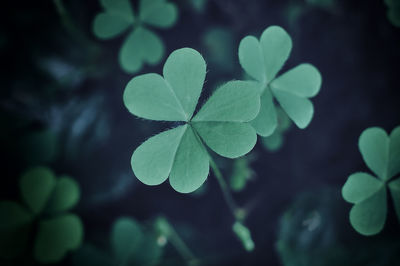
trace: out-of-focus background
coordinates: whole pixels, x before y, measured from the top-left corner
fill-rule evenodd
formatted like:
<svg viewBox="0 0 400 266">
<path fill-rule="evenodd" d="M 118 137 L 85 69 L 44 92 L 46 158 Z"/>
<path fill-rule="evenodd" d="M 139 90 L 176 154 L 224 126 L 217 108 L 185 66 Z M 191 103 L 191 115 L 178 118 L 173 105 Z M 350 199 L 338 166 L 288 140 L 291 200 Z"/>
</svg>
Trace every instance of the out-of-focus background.
<svg viewBox="0 0 400 266">
<path fill-rule="evenodd" d="M 140 262 L 136 265 L 280 265 L 289 266 L 334 265 L 393 266 L 400 262 L 400 227 L 390 202 L 386 226 L 380 234 L 370 237 L 361 236 L 348 223 L 348 214 L 351 206 L 341 198 L 341 188 L 350 174 L 359 171 L 368 171 L 357 148 L 358 137 L 367 127 L 378 126 L 389 132 L 400 123 L 399 73 L 400 45 L 400 30 L 387 15 L 389 8 L 383 0 L 348 1 L 344 0 L 293 0 L 289 1 L 255 0 L 171 0 L 180 11 L 176 25 L 167 29 L 152 29 L 162 40 L 166 48 L 164 57 L 157 66 L 144 66 L 137 74 L 126 73 L 119 65 L 118 54 L 126 34 L 109 40 L 95 38 L 92 29 L 94 17 L 103 10 L 98 0 L 47 0 L 43 1 L 7 1 L 3 6 L 0 20 L 1 88 L 0 110 L 1 162 L 0 200 L 22 203 L 19 179 L 28 170 L 38 166 L 47 167 L 58 177 L 65 174 L 77 182 L 80 189 L 79 202 L 70 210 L 83 222 L 84 234 L 81 247 L 52 261 L 51 265 L 99 265 L 113 256 L 112 229 L 120 217 L 131 217 L 144 233 L 143 239 L 155 236 L 159 251 L 154 253 L 157 259 Z M 249 254 L 232 232 L 233 218 L 223 199 L 219 186 L 212 173 L 199 192 L 188 194 L 176 193 L 167 182 L 159 186 L 146 186 L 138 181 L 131 170 L 130 157 L 135 148 L 149 137 L 173 125 L 142 120 L 131 115 L 124 106 L 122 96 L 126 84 L 135 75 L 152 72 L 161 73 L 165 59 L 174 49 L 191 46 L 204 56 L 208 70 L 204 91 L 206 96 L 222 82 L 245 77 L 236 56 L 240 40 L 249 34 L 259 37 L 262 31 L 270 25 L 279 25 L 289 33 L 293 40 L 293 49 L 284 71 L 304 62 L 310 62 L 319 69 L 323 78 L 321 92 L 313 99 L 315 114 L 309 127 L 302 131 L 292 124 L 282 135 L 282 143 L 260 139 L 256 147 L 249 155 L 238 161 L 216 158 L 225 177 L 233 187 L 235 200 L 249 212 L 246 224 L 252 233 L 256 249 Z M 36 227 L 32 226 L 25 249 L 14 259 L 0 259 L 0 265 L 41 265 L 34 255 Z M 174 236 L 166 240 L 156 233 L 160 217 L 174 228 Z M 110 258 L 109 265 L 134 265 L 120 263 Z M 246 180 L 245 185 L 235 183 L 235 178 Z M 137 11 L 137 1 L 130 1 Z M 7 246 L 2 239 L 1 249 Z"/>
</svg>

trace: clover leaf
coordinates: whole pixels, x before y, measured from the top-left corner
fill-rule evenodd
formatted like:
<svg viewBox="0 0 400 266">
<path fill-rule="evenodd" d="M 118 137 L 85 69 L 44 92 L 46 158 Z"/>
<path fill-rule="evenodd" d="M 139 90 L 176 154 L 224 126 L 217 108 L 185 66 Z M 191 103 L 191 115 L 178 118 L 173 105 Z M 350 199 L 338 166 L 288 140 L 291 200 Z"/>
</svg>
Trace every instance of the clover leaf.
<svg viewBox="0 0 400 266">
<path fill-rule="evenodd" d="M 239 158 L 233 162 L 232 171 L 230 178 L 230 187 L 233 191 L 238 192 L 243 190 L 247 184 L 249 180 L 250 180 L 254 177 L 255 173 L 251 167 L 250 165 L 251 163 L 254 159 L 254 157 L 246 156 L 247 157 L 243 157 Z"/>
<path fill-rule="evenodd" d="M 264 147 L 268 150 L 272 152 L 278 151 L 282 146 L 284 141 L 284 135 L 291 125 L 291 121 L 287 115 L 282 109 L 278 107 L 276 111 L 277 111 L 277 126 L 275 131 L 270 136 L 262 138 L 262 143 Z"/>
<path fill-rule="evenodd" d="M 56 179 L 52 171 L 44 167 L 36 167 L 26 172 L 20 179 L 20 187 L 21 195 L 24 205 L 11 201 L 0 201 L 0 216 L 5 218 L 0 223 L 0 257 L 11 259 L 16 257 L 24 251 L 28 243 L 32 231 L 37 229 L 36 235 L 34 241 L 34 247 L 33 251 L 35 259 L 42 263 L 53 263 L 59 261 L 65 256 L 68 251 L 73 250 L 79 247 L 82 241 L 83 233 L 83 228 L 82 223 L 79 217 L 66 211 L 75 206 L 79 199 L 79 185 L 72 179 L 65 176 Z M 34 228 L 36 224 L 38 228 Z"/>
<path fill-rule="evenodd" d="M 122 45 L 119 55 L 119 61 L 122 68 L 127 72 L 132 73 L 137 72 L 142 68 L 145 63 L 152 65 L 159 63 L 163 56 L 165 48 L 163 43 L 159 36 L 152 31 L 147 27 L 166 28 L 173 26 L 177 19 L 177 10 L 176 5 L 165 0 L 141 0 L 139 4 L 139 10 L 136 15 L 129 0 L 99 0 L 105 10 L 95 17 L 93 25 L 93 31 L 96 36 L 101 39 L 111 39 L 125 32 L 130 28 L 132 29 Z"/>
<path fill-rule="evenodd" d="M 400 173 L 400 127 L 394 128 L 389 137 L 384 130 L 376 127 L 372 127 L 365 130 L 361 135 L 359 139 L 359 148 L 365 162 L 370 169 L 376 174 L 377 178 L 367 173 L 360 172 L 350 175 L 342 189 L 343 198 L 347 201 L 354 204 L 350 212 L 350 221 L 354 229 L 361 234 L 366 235 L 373 235 L 379 233 L 383 228 L 385 223 L 387 211 L 387 186 L 391 192 L 397 214 L 400 222 L 400 177 L 393 181 L 390 180 Z"/>
<path fill-rule="evenodd" d="M 250 252 L 250 251 L 254 250 L 255 245 L 252 239 L 250 230 L 241 223 L 239 222 L 235 222 L 232 227 L 233 232 L 235 233 L 237 237 L 242 243 L 242 244 L 246 251 Z"/>
<path fill-rule="evenodd" d="M 318 93 L 322 82 L 321 76 L 318 70 L 310 64 L 301 64 L 296 67 L 277 77 L 278 73 L 289 56 L 292 48 L 292 40 L 286 31 L 278 26 L 270 26 L 262 34 L 260 40 L 252 36 L 248 36 L 242 39 L 239 46 L 239 60 L 242 67 L 250 77 L 258 81 L 260 90 L 261 100 L 261 106 L 259 115 L 251 122 L 258 134 L 265 137 L 271 135 L 277 127 L 277 117 L 274 99 L 276 99 L 283 109 L 298 127 L 303 129 L 308 126 L 313 116 L 314 110 L 313 105 L 309 99 Z"/>
<path fill-rule="evenodd" d="M 128 217 L 120 217 L 113 223 L 110 238 L 111 253 L 109 253 L 89 244 L 83 245 L 76 253 L 74 257 L 74 265 L 80 266 L 81 265 L 119 265 L 123 266 L 146 265 L 154 265 L 159 262 L 163 252 L 162 246 L 157 241 L 155 232 L 145 230 L 139 222 L 132 218 Z"/>
<path fill-rule="evenodd" d="M 218 88 L 193 118 L 193 115 L 201 93 L 206 73 L 206 64 L 203 58 L 197 51 L 190 48 L 183 48 L 175 51 L 166 60 L 163 70 L 163 77 L 155 73 L 146 74 L 135 77 L 127 84 L 123 97 L 125 105 L 132 114 L 142 118 L 160 121 L 176 121 L 183 124 L 148 139 L 134 151 L 131 161 L 133 172 L 140 181 L 148 185 L 157 185 L 163 183 L 168 177 L 171 185 L 177 192 L 188 193 L 200 187 L 206 180 L 209 170 L 209 156 L 205 146 L 207 146 L 219 155 L 230 158 L 239 157 L 249 152 L 254 146 L 256 142 L 256 132 L 247 122 L 251 121 L 258 114 L 260 106 L 258 89 L 255 82 L 249 81 L 231 81 Z"/>
</svg>

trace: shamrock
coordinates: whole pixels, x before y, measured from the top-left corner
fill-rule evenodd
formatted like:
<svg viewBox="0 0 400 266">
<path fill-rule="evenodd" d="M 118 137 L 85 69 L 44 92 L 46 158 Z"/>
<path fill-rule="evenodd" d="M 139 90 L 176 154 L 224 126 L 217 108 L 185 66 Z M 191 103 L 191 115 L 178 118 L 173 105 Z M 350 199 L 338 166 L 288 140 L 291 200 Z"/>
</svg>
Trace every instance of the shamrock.
<svg viewBox="0 0 400 266">
<path fill-rule="evenodd" d="M 163 42 L 157 35 L 146 27 L 151 26 L 161 28 L 169 28 L 177 21 L 177 9 L 175 5 L 165 0 L 141 0 L 139 4 L 139 11 L 136 17 L 134 14 L 133 7 L 128 0 L 99 0 L 106 11 L 97 15 L 94 20 L 93 27 L 93 32 L 98 38 L 105 39 L 113 38 L 121 34 L 131 27 L 132 31 L 125 40 L 119 54 L 119 61 L 122 68 L 126 71 L 131 73 L 139 71 L 145 62 L 152 66 L 159 63 L 163 56 L 165 48 Z"/>
<path fill-rule="evenodd" d="M 114 265 L 128 266 L 139 265 L 155 265 L 160 261 L 163 251 L 162 246 L 157 241 L 157 236 L 155 232 L 145 230 L 135 219 L 126 217 L 119 218 L 113 223 L 110 238 L 111 252 L 110 254 L 90 244 L 86 244 L 75 253 L 74 260 L 74 265 L 78 266 L 97 265 L 105 265 L 103 266 Z"/>
<path fill-rule="evenodd" d="M 397 27 L 400 27 L 400 0 L 385 0 L 385 3 L 388 8 L 387 15 L 387 16 L 389 20 L 392 24 L 393 25 Z"/>
<path fill-rule="evenodd" d="M 271 135 L 277 127 L 277 117 L 274 98 L 276 99 L 288 115 L 299 128 L 305 128 L 311 121 L 313 114 L 313 105 L 308 98 L 315 96 L 319 91 L 321 84 L 321 76 L 318 70 L 313 66 L 309 64 L 301 64 L 276 78 L 277 74 L 284 64 L 288 57 L 292 48 L 292 40 L 285 30 L 277 26 L 270 26 L 262 34 L 260 40 L 252 36 L 248 36 L 242 39 L 239 46 L 239 60 L 242 67 L 248 75 L 259 82 L 261 101 L 261 106 L 259 115 L 251 122 L 258 134 L 265 137 Z"/>
<path fill-rule="evenodd" d="M 132 156 L 131 161 L 133 172 L 140 181 L 148 185 L 159 185 L 168 178 L 171 185 L 177 192 L 188 193 L 200 187 L 206 180 L 209 170 L 209 155 L 204 145 L 206 145 L 219 155 L 230 158 L 239 157 L 249 152 L 255 145 L 257 136 L 255 130 L 247 123 L 257 116 L 260 106 L 260 100 L 257 84 L 251 81 L 231 81 L 218 88 L 193 118 L 193 114 L 201 93 L 206 73 L 206 64 L 203 58 L 197 51 L 190 48 L 183 48 L 175 51 L 166 60 L 163 70 L 163 77 L 155 73 L 146 74 L 135 77 L 127 84 L 123 97 L 125 105 L 132 114 L 142 118 L 161 121 L 176 121 L 182 124 L 148 139 L 135 150 Z"/>
<path fill-rule="evenodd" d="M 286 114 L 282 109 L 278 107 L 276 111 L 277 111 L 277 125 L 276 129 L 273 133 L 273 134 L 267 137 L 263 137 L 262 139 L 262 143 L 264 147 L 268 150 L 272 152 L 278 151 L 282 146 L 284 141 L 284 135 L 291 125 L 291 122 L 289 118 Z"/>
<path fill-rule="evenodd" d="M 65 255 L 67 251 L 77 249 L 82 242 L 83 232 L 83 227 L 79 217 L 66 211 L 73 207 L 79 201 L 79 188 L 77 183 L 71 178 L 64 176 L 56 179 L 54 175 L 48 168 L 40 167 L 36 167 L 26 172 L 22 177 L 20 181 L 20 186 L 21 194 L 24 205 L 18 203 L 13 201 L 0 201 L 0 215 L 3 219 L 0 223 L 0 256 L 7 259 L 11 259 L 16 257 L 23 252 L 30 238 L 29 235 L 34 229 L 33 227 L 37 225 L 37 232 L 34 241 L 34 248 L 33 252 L 36 260 L 42 263 L 53 263 L 61 260 Z"/>
<path fill-rule="evenodd" d="M 378 179 L 367 173 L 361 172 L 351 174 L 342 189 L 343 198 L 347 201 L 354 204 L 350 212 L 350 221 L 355 230 L 364 235 L 373 235 L 379 233 L 382 229 L 386 220 L 387 208 L 387 185 L 391 193 L 399 221 L 400 219 L 400 177 L 392 182 L 393 177 L 400 173 L 400 127 L 394 128 L 389 137 L 384 130 L 376 127 L 372 127 L 365 130 L 361 135 L 359 139 L 359 148 L 365 162 L 370 169 L 375 173 Z"/>
</svg>

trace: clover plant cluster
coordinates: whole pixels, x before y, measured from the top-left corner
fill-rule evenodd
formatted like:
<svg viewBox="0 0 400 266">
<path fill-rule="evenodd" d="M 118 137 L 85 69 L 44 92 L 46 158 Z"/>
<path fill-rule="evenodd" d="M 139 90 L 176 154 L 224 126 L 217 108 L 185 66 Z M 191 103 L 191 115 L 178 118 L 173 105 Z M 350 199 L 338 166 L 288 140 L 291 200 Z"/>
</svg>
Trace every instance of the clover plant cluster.
<svg viewBox="0 0 400 266">
<path fill-rule="evenodd" d="M 56 178 L 54 174 L 50 169 L 43 167 L 37 167 L 27 171 L 20 179 L 20 191 L 23 204 L 12 201 L 0 201 L 0 216 L 2 220 L 0 224 L 0 257 L 10 259 L 14 258 L 22 254 L 27 248 L 32 238 L 33 240 L 33 256 L 38 262 L 45 263 L 53 263 L 59 261 L 65 256 L 68 251 L 77 249 L 81 244 L 83 237 L 83 226 L 79 217 L 68 211 L 77 204 L 80 196 L 80 192 L 78 184 L 71 177 L 63 176 Z"/>
<path fill-rule="evenodd" d="M 127 72 L 132 73 L 140 71 L 144 64 L 154 65 L 159 63 L 165 52 L 165 48 L 163 42 L 158 35 L 148 28 L 153 27 L 163 29 L 171 27 L 175 24 L 178 16 L 177 7 L 166 0 L 141 0 L 139 4 L 139 9 L 136 14 L 129 0 L 100 0 L 100 1 L 105 10 L 96 16 L 93 23 L 93 31 L 96 36 L 101 39 L 111 39 L 127 31 L 131 31 L 123 42 L 119 55 L 119 61 L 122 68 Z"/>
<path fill-rule="evenodd" d="M 373 127 L 365 130 L 361 135 L 359 139 L 359 149 L 366 164 L 376 176 L 363 172 L 358 172 L 350 175 L 342 190 L 343 198 L 350 203 L 354 204 L 350 212 L 350 221 L 355 230 L 364 235 L 373 235 L 379 233 L 383 228 L 386 220 L 387 212 L 387 188 L 390 191 L 393 201 L 397 216 L 400 222 L 400 179 L 398 176 L 400 173 L 400 127 L 395 128 L 391 133 L 389 137 L 382 128 Z"/>
</svg>

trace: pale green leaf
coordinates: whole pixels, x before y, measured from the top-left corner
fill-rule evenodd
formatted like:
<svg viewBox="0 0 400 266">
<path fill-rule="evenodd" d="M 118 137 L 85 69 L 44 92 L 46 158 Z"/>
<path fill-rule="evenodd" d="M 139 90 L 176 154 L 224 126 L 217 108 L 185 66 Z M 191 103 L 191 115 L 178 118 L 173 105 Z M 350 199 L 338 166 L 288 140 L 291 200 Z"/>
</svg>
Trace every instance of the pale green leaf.
<svg viewBox="0 0 400 266">
<path fill-rule="evenodd" d="M 176 5 L 167 1 L 163 0 L 141 0 L 139 10 L 139 17 L 142 22 L 148 24 L 152 26 L 163 28 L 167 28 L 173 26 L 177 20 L 178 12 Z"/>
<path fill-rule="evenodd" d="M 63 176 L 58 179 L 54 189 L 47 205 L 46 210 L 50 212 L 59 212 L 68 210 L 75 206 L 79 200 L 80 196 L 80 191 L 79 186 L 77 182 L 71 178 L 66 176 Z"/>
<path fill-rule="evenodd" d="M 238 238 L 242 243 L 245 249 L 249 252 L 254 250 L 255 245 L 252 239 L 250 230 L 241 223 L 239 222 L 235 222 L 232 228 L 233 232 L 235 233 Z"/>
<path fill-rule="evenodd" d="M 132 156 L 131 162 L 133 171 L 136 177 L 143 183 L 149 185 L 158 185 L 165 181 L 171 171 L 174 161 L 175 155 L 182 138 L 187 128 L 187 124 L 161 133 L 148 139 L 135 150 Z"/>
<path fill-rule="evenodd" d="M 257 136 L 255 131 L 248 123 L 226 122 L 193 122 L 193 126 L 205 143 L 215 152 L 222 156 L 230 158 L 236 158 L 244 155 L 251 151 L 255 145 L 257 140 Z"/>
<path fill-rule="evenodd" d="M 143 27 L 137 27 L 133 32 L 128 35 L 121 48 L 119 55 L 119 61 L 121 66 L 126 72 L 131 73 L 137 72 L 141 69 L 144 64 L 154 65 L 160 62 L 164 54 L 164 45 L 162 41 L 158 35 L 147 29 Z"/>
<path fill-rule="evenodd" d="M 389 158 L 388 173 L 388 178 L 390 178 L 400 173 L 400 126 L 399 126 L 392 130 L 390 137 Z"/>
<path fill-rule="evenodd" d="M 160 75 L 151 73 L 134 77 L 127 85 L 124 92 L 123 99 L 125 105 L 132 114 L 144 118 L 154 120 L 177 121 L 186 121 L 186 115 L 174 91 Z"/>
<path fill-rule="evenodd" d="M 56 181 L 53 173 L 50 169 L 43 167 L 38 167 L 31 169 L 24 173 L 20 180 L 20 184 L 21 196 L 25 203 L 30 209 L 34 214 L 38 214 L 42 211 L 51 195 L 52 192 L 56 184 Z"/>
<path fill-rule="evenodd" d="M 130 25 L 132 25 L 132 22 L 127 20 L 123 17 L 116 14 L 112 14 L 108 12 L 104 12 L 106 13 L 101 13 L 96 16 L 93 23 L 93 32 L 98 38 L 105 39 L 109 39 L 117 36 L 126 30 L 127 30 Z"/>
<path fill-rule="evenodd" d="M 372 127 L 367 129 L 363 131 L 359 139 L 359 148 L 363 158 L 368 167 L 379 177 L 383 180 L 387 180 L 389 177 L 387 174 L 387 168 L 389 160 L 389 140 L 388 136 L 384 130 L 376 127 Z"/>
<path fill-rule="evenodd" d="M 174 164 L 172 168 L 169 181 L 172 187 L 177 191 L 183 193 L 189 193 L 194 191 L 200 187 L 205 181 L 208 175 L 209 169 L 209 158 L 207 153 L 203 146 L 203 145 L 195 134 L 191 127 L 188 127 L 184 135 L 183 136 L 175 157 Z"/>
<path fill-rule="evenodd" d="M 282 147 L 283 143 L 283 138 L 282 133 L 275 131 L 273 134 L 267 137 L 263 137 L 262 139 L 262 143 L 264 147 L 268 150 L 272 152 L 274 152 L 278 150 Z"/>
<path fill-rule="evenodd" d="M 273 101 L 272 95 L 269 89 L 267 87 L 261 95 L 260 100 L 260 109 L 259 113 L 255 119 L 250 122 L 256 131 L 258 135 L 265 137 L 270 135 L 274 132 L 277 127 L 277 115 Z"/>
<path fill-rule="evenodd" d="M 266 78 L 267 80 L 266 73 L 267 73 L 263 57 L 263 52 L 260 45 L 259 41 L 255 37 L 251 36 L 247 36 L 241 40 L 239 47 L 238 56 L 239 54 L 239 60 L 242 67 L 246 72 L 249 75 L 253 78 L 262 83 L 266 83 Z"/>
<path fill-rule="evenodd" d="M 0 204 L 0 258 L 11 259 L 16 257 L 23 252 L 27 245 L 30 227 L 33 218 L 29 212 L 24 208 L 20 205 L 14 202 L 10 201 L 1 201 Z"/>
<path fill-rule="evenodd" d="M 105 10 L 106 11 L 111 14 L 121 17 L 130 22 L 133 23 L 134 19 L 134 14 L 132 6 L 130 3 L 130 0 L 102 0 L 100 1 Z"/>
<path fill-rule="evenodd" d="M 189 48 L 183 48 L 173 51 L 166 61 L 163 70 L 163 74 L 166 81 L 178 99 L 180 104 L 185 112 L 187 120 L 191 118 L 196 106 L 201 93 L 206 73 L 206 64 L 203 58 L 196 50 Z"/>
<path fill-rule="evenodd" d="M 380 232 L 383 228 L 386 220 L 387 208 L 386 187 L 380 187 L 382 188 L 370 197 L 359 203 L 353 206 L 350 212 L 350 221 L 355 230 L 361 234 L 368 236 L 376 234 Z"/>
<path fill-rule="evenodd" d="M 38 232 L 35 242 L 34 249 L 34 255 L 37 260 L 42 263 L 54 263 L 63 259 L 67 252 L 79 248 L 83 239 L 83 226 L 80 217 L 70 214 L 60 216 L 40 221 Z"/>
<path fill-rule="evenodd" d="M 310 64 L 302 64 L 285 73 L 280 76 L 271 82 L 270 86 L 274 89 L 291 93 L 300 97 L 313 97 L 318 93 L 321 86 L 322 80 L 321 76 L 319 72 L 315 67 Z"/>
<path fill-rule="evenodd" d="M 248 122 L 255 118 L 259 112 L 260 106 L 259 85 L 257 82 L 247 81 L 230 81 L 217 89 L 203 106 L 193 119 L 193 121 L 212 121 L 235 122 Z"/>
<path fill-rule="evenodd" d="M 134 219 L 126 218 L 119 218 L 113 225 L 111 236 L 111 243 L 115 257 L 122 266 L 124 262 L 130 260 L 128 259 L 136 254 L 134 253 L 139 253 L 141 248 L 140 244 L 143 239 L 143 234 L 140 225 Z"/>
<path fill-rule="evenodd" d="M 351 203 L 359 203 L 365 200 L 370 197 L 384 187 L 384 183 L 383 183 L 378 179 L 366 173 L 359 172 L 351 175 L 349 177 L 342 189 L 342 195 L 345 200 Z"/>
<path fill-rule="evenodd" d="M 400 178 L 398 178 L 395 180 L 390 182 L 389 185 L 388 184 L 390 190 L 394 205 L 395 210 L 399 221 L 400 221 Z"/>
<path fill-rule="evenodd" d="M 150 233 L 148 233 L 142 240 L 140 244 L 140 248 L 139 252 L 136 252 L 133 257 L 132 255 L 129 259 L 130 260 L 126 262 L 125 266 L 138 265 L 144 265 L 148 266 L 159 265 L 163 249 L 158 245 L 156 236 Z"/>
<path fill-rule="evenodd" d="M 284 29 L 278 26 L 270 26 L 263 32 L 260 39 L 260 43 L 263 53 L 264 58 L 264 62 L 266 73 L 267 83 L 273 80 L 288 58 L 290 54 L 292 47 L 292 41 L 290 37 Z"/>
<path fill-rule="evenodd" d="M 284 91 L 273 89 L 273 93 L 276 98 L 280 104 L 287 114 L 299 128 L 303 129 L 303 128 L 307 127 L 313 117 L 314 111 L 313 105 L 309 99 L 297 96 L 297 95 Z"/>
<path fill-rule="evenodd" d="M 242 157 L 235 160 L 234 159 L 233 165 L 233 169 L 230 178 L 230 186 L 234 192 L 242 191 L 244 189 L 247 183 L 252 177 L 254 173 L 249 164 L 250 164 L 248 157 Z"/>
</svg>

